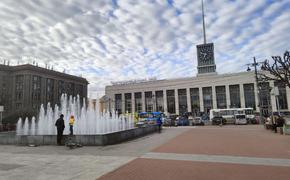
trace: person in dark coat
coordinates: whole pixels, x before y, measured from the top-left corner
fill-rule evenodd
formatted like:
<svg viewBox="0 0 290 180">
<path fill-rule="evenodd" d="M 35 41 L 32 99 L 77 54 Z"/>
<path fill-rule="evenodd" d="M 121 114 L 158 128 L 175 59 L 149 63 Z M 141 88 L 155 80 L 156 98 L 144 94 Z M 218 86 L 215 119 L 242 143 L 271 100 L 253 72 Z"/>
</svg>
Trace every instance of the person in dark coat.
<svg viewBox="0 0 290 180">
<path fill-rule="evenodd" d="M 63 117 L 65 116 L 62 114 L 61 113 L 59 120 L 58 118 L 55 124 L 55 125 L 57 128 L 57 144 L 60 145 L 61 145 L 61 141 L 64 129 L 65 129 L 65 125 Z"/>
<path fill-rule="evenodd" d="M 157 120 L 158 130 L 159 133 L 161 133 L 162 125 L 162 120 L 160 115 Z"/>
</svg>

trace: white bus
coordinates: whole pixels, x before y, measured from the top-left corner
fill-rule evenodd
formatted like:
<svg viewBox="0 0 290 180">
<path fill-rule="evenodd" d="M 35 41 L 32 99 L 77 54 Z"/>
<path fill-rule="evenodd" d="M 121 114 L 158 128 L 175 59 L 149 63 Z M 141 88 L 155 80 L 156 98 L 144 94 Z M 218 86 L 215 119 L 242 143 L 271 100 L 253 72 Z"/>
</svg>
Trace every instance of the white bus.
<svg viewBox="0 0 290 180">
<path fill-rule="evenodd" d="M 229 124 L 234 124 L 235 122 L 235 115 L 238 114 L 245 114 L 245 115 L 247 119 L 251 119 L 255 118 L 254 111 L 253 113 L 253 108 L 231 108 L 229 109 L 211 109 L 210 112 L 210 120 L 211 122 L 214 117 L 221 117 L 226 120 L 226 123 Z"/>
</svg>

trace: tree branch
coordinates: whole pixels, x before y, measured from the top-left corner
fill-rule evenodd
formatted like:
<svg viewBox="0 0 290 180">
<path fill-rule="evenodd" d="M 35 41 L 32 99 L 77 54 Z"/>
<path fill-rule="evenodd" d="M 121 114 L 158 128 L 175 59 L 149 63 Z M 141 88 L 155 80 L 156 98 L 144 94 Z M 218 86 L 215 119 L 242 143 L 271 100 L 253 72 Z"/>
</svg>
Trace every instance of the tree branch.
<svg viewBox="0 0 290 180">
<path fill-rule="evenodd" d="M 274 61 L 274 63 L 272 64 L 267 60 L 264 61 L 262 68 L 263 71 L 269 72 L 269 75 L 268 75 L 264 73 L 259 73 L 259 76 L 260 74 L 262 80 L 266 80 L 267 81 L 271 80 L 275 81 L 279 81 L 281 82 L 290 88 L 290 54 L 287 50 L 284 54 L 283 58 L 280 56 L 272 56 L 272 58 Z"/>
</svg>

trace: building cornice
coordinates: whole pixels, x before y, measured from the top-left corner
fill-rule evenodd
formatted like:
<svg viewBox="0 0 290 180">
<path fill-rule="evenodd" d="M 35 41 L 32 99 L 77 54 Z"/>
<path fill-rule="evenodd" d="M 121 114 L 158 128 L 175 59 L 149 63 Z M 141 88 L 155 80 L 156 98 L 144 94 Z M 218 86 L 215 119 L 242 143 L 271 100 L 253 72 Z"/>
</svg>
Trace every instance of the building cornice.
<svg viewBox="0 0 290 180">
<path fill-rule="evenodd" d="M 89 82 L 84 78 L 68 74 L 67 74 L 52 70 L 40 67 L 29 64 L 23 64 L 25 65 L 12 66 L 4 65 L 0 65 L 0 70 L 8 71 L 12 72 L 25 71 L 30 71 L 34 72 L 43 73 L 53 76 L 62 77 L 66 79 L 70 79 L 74 81 L 80 81 L 84 83 L 89 84 Z"/>
</svg>

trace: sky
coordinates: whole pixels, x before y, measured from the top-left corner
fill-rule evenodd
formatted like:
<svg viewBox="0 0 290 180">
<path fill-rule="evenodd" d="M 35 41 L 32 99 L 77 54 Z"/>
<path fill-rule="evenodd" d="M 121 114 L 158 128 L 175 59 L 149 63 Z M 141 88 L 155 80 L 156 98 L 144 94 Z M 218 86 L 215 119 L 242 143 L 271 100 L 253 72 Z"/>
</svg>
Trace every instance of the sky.
<svg viewBox="0 0 290 180">
<path fill-rule="evenodd" d="M 58 71 L 84 77 L 89 81 L 89 97 L 103 96 L 105 87 L 112 82 L 156 77 L 158 79 L 166 79 L 196 76 L 197 68 L 196 45 L 203 43 L 201 11 L 201 0 L 61 0 L 0 0 L 0 63 L 9 61 L 11 65 L 23 64 L 37 62 L 38 66 L 52 68 Z M 268 59 L 273 55 L 282 55 L 286 50 L 290 50 L 290 0 L 204 0 L 207 38 L 207 42 L 213 42 L 215 46 L 215 59 L 218 74 L 240 72 L 247 70 L 247 64 L 252 62 L 254 56 L 260 61 Z"/>
</svg>

